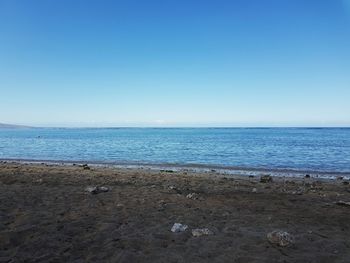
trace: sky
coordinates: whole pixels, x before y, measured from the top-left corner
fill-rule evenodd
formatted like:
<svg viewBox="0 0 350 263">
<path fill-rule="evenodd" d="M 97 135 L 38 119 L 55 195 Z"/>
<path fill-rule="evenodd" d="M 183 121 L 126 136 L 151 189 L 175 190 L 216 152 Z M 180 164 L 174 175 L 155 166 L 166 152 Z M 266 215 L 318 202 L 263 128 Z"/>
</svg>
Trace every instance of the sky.
<svg viewBox="0 0 350 263">
<path fill-rule="evenodd" d="M 40 126 L 90 127 L 109 126 L 325 126 L 350 126 L 350 0 L 157 0 L 116 0 L 112 1 L 102 0 L 34 0 L 0 0 L 0 122 Z"/>
</svg>

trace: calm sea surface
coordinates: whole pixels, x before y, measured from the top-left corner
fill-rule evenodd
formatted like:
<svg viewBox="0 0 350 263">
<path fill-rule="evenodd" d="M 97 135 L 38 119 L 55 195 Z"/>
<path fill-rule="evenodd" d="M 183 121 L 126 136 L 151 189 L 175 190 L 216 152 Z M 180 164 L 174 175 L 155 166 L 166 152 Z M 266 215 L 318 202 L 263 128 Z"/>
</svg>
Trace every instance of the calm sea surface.
<svg viewBox="0 0 350 263">
<path fill-rule="evenodd" d="M 65 161 L 87 161 L 121 163 L 147 163 L 156 164 L 163 163 L 180 164 L 199 164 L 253 168 L 270 168 L 343 172 L 350 172 L 350 129 L 342 128 L 221 128 L 139 128 L 77 129 L 58 129 L 45 128 L 41 129 L 0 129 L 0 159 L 60 160 Z"/>
</svg>

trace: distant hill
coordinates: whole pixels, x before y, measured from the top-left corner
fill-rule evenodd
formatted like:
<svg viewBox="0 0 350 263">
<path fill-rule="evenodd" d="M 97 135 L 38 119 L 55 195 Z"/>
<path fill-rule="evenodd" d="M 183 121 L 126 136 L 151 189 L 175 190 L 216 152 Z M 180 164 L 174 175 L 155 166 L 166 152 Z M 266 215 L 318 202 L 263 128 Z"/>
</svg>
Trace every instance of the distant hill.
<svg viewBox="0 0 350 263">
<path fill-rule="evenodd" d="M 22 125 L 18 125 L 8 124 L 0 123 L 0 129 L 21 129 L 26 128 L 30 128 L 32 127 Z"/>
</svg>

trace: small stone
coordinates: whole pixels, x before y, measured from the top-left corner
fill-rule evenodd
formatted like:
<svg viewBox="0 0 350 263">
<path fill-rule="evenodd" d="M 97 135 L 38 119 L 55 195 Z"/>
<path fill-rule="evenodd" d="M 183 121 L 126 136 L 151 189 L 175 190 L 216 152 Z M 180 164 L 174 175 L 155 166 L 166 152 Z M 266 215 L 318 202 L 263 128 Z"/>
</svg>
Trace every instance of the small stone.
<svg viewBox="0 0 350 263">
<path fill-rule="evenodd" d="M 91 186 L 88 187 L 84 190 L 92 194 L 97 194 L 98 190 L 97 187 Z"/>
<path fill-rule="evenodd" d="M 310 178 L 310 176 L 311 175 L 307 174 L 306 173 L 305 178 Z"/>
<path fill-rule="evenodd" d="M 104 186 L 98 187 L 100 186 L 90 186 L 88 187 L 84 190 L 92 194 L 96 194 L 104 192 L 108 192 L 109 190 L 109 188 Z"/>
<path fill-rule="evenodd" d="M 190 194 L 186 195 L 186 198 L 195 200 L 198 199 L 198 195 L 195 193 L 188 193 Z"/>
<path fill-rule="evenodd" d="M 339 176 L 338 175 L 337 180 L 343 180 L 344 177 L 343 176 Z"/>
<path fill-rule="evenodd" d="M 98 191 L 101 192 L 108 192 L 109 190 L 109 188 L 104 186 L 100 186 L 102 187 L 98 187 Z"/>
<path fill-rule="evenodd" d="M 341 201 L 337 201 L 336 204 L 338 205 L 345 206 L 349 206 L 350 208 L 350 202 Z"/>
<path fill-rule="evenodd" d="M 349 181 L 343 181 L 344 186 L 345 185 L 349 185 Z"/>
<path fill-rule="evenodd" d="M 277 230 L 276 230 L 267 234 L 267 238 L 270 243 L 283 247 L 286 247 L 291 245 L 294 244 L 294 237 L 290 234 L 288 232 Z"/>
<path fill-rule="evenodd" d="M 35 182 L 40 184 L 44 181 L 42 180 L 44 179 L 40 178 L 36 180 L 35 181 Z"/>
<path fill-rule="evenodd" d="M 253 193 L 257 193 L 257 188 L 253 188 L 252 191 Z"/>
<path fill-rule="evenodd" d="M 269 175 L 263 175 L 260 177 L 260 181 L 261 183 L 265 183 L 272 182 L 273 181 L 272 177 Z"/>
<path fill-rule="evenodd" d="M 213 235 L 214 233 L 210 230 L 207 228 L 198 229 L 200 228 L 196 229 L 193 229 L 192 231 L 192 235 L 195 237 L 199 237 L 205 235 Z"/>
<path fill-rule="evenodd" d="M 187 230 L 188 226 L 184 224 L 178 223 L 174 223 L 173 227 L 171 228 L 171 232 L 176 233 L 183 232 Z"/>
<path fill-rule="evenodd" d="M 305 190 L 303 188 L 299 188 L 299 189 L 292 191 L 291 194 L 296 195 L 300 195 L 304 194 Z"/>
</svg>

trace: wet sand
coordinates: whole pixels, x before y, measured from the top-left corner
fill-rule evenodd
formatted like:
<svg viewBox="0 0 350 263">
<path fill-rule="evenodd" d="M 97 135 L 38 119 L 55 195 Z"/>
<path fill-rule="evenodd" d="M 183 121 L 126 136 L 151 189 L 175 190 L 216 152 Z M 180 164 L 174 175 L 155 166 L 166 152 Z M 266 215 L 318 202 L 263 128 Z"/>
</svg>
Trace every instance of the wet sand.
<svg viewBox="0 0 350 263">
<path fill-rule="evenodd" d="M 347 180 L 324 180 L 312 178 L 293 179 L 289 178 L 273 178 L 273 182 L 262 183 L 259 176 L 251 177 L 234 176 L 227 178 L 215 173 L 195 173 L 183 171 L 178 172 L 141 169 L 126 169 L 106 167 L 86 167 L 67 165 L 28 164 L 0 162 L 0 262 L 245 262 L 350 262 L 350 206 L 337 204 L 338 201 L 350 202 L 350 187 Z M 286 231 L 294 236 L 294 244 L 287 247 L 280 247 L 267 241 L 267 234 L 276 229 Z M 190 233 L 193 228 L 209 228 L 213 235 L 195 237 Z M 87 186 L 105 186 L 109 188 L 108 192 L 93 194 L 86 191 Z M 189 227 L 185 232 L 175 233 L 169 231 L 175 222 L 185 224 Z M 190 193 L 195 193 L 191 199 L 187 197 Z"/>
</svg>

